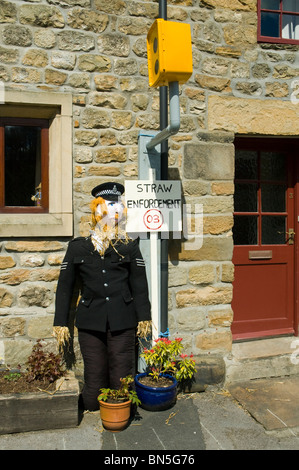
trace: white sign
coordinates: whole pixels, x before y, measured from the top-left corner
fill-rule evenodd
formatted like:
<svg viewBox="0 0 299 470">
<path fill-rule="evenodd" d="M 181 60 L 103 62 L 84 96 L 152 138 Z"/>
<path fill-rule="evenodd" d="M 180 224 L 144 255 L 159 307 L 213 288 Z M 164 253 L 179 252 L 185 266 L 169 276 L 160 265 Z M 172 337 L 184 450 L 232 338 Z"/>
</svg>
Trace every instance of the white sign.
<svg viewBox="0 0 299 470">
<path fill-rule="evenodd" d="M 165 180 L 157 181 L 140 180 L 136 181 L 125 181 L 125 197 L 127 209 L 127 222 L 126 229 L 128 233 L 153 232 L 171 232 L 169 231 L 179 232 L 182 230 L 181 203 L 181 181 L 175 181 Z"/>
</svg>

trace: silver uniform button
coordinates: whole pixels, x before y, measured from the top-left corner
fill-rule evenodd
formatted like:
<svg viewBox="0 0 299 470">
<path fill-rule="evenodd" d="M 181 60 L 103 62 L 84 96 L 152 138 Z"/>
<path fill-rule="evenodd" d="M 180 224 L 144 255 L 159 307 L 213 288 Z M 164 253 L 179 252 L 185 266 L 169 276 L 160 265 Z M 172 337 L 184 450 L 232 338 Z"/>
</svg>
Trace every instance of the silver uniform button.
<svg viewBox="0 0 299 470">
<path fill-rule="evenodd" d="M 106 283 L 104 283 L 104 287 L 108 287 L 108 284 Z"/>
<path fill-rule="evenodd" d="M 111 299 L 108 297 L 106 297 L 106 301 L 109 301 Z"/>
<path fill-rule="evenodd" d="M 103 268 L 102 273 L 106 273 L 106 270 L 104 269 Z"/>
</svg>

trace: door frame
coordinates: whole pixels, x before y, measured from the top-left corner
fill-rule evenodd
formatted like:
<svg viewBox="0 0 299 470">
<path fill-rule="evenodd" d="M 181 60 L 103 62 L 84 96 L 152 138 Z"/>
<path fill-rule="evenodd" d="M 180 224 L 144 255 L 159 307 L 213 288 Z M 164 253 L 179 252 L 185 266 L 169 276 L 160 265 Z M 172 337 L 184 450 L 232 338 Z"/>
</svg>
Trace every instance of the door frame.
<svg viewBox="0 0 299 470">
<path fill-rule="evenodd" d="M 294 229 L 295 233 L 294 246 L 294 268 L 293 272 L 294 280 L 294 301 L 293 324 L 293 333 L 281 333 L 281 334 L 269 331 L 265 332 L 261 332 L 261 335 L 251 334 L 245 334 L 233 335 L 233 341 L 255 339 L 284 336 L 298 336 L 299 314 L 299 288 L 298 284 L 299 280 L 299 138 L 287 137 L 283 137 L 263 136 L 255 137 L 236 135 L 234 143 L 235 147 L 238 142 L 247 143 L 259 144 L 260 149 L 271 151 L 271 147 L 275 145 L 275 150 L 280 148 L 284 149 L 286 145 L 293 145 L 294 161 L 294 177 L 293 181 L 294 195 Z M 238 336 L 238 338 L 234 338 L 234 336 Z"/>
</svg>

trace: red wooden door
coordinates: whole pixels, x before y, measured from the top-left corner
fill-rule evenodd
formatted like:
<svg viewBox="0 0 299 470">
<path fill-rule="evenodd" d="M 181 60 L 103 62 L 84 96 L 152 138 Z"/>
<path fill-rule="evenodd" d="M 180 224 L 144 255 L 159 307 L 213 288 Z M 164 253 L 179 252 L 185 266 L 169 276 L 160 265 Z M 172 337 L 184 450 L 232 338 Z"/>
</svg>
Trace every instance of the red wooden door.
<svg viewBox="0 0 299 470">
<path fill-rule="evenodd" d="M 296 199 L 296 156 L 298 156 L 298 144 L 292 140 L 240 139 L 235 140 L 236 155 L 235 162 L 235 188 L 234 243 L 233 262 L 235 266 L 235 275 L 232 306 L 234 313 L 232 332 L 234 339 L 253 338 L 295 333 L 295 298 L 296 292 L 295 275 L 296 233 L 295 219 Z"/>
</svg>

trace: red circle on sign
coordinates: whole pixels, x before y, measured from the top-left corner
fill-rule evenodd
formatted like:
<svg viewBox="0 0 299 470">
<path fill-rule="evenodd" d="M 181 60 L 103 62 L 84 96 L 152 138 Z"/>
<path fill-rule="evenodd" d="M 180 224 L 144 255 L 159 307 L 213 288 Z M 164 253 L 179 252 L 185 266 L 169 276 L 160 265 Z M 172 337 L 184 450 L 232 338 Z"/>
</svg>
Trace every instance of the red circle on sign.
<svg viewBox="0 0 299 470">
<path fill-rule="evenodd" d="M 150 209 L 144 214 L 143 219 L 144 225 L 150 230 L 157 230 L 162 226 L 163 222 L 163 216 L 161 212 L 157 209 Z"/>
</svg>

